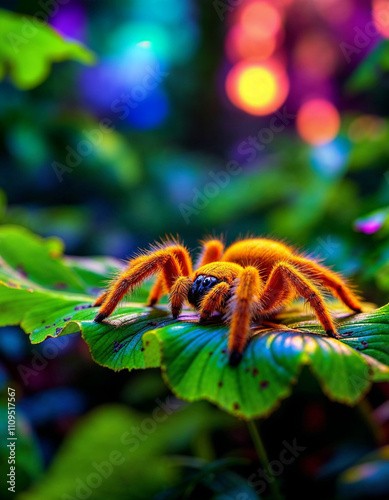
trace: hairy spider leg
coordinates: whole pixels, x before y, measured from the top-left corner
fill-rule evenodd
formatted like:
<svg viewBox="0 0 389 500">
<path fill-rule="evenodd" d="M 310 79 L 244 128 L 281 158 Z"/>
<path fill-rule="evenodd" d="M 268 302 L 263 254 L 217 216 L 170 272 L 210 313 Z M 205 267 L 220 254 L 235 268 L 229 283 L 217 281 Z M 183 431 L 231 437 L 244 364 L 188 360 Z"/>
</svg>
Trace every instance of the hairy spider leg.
<svg viewBox="0 0 389 500">
<path fill-rule="evenodd" d="M 109 289 L 107 297 L 95 318 L 95 322 L 100 322 L 110 315 L 115 309 L 126 293 L 132 292 L 137 285 L 155 273 L 162 271 L 162 273 L 167 290 L 170 292 L 174 283 L 182 274 L 181 268 L 178 260 L 174 253 L 168 248 L 161 249 L 146 255 L 138 257 L 130 261 L 128 269 L 124 271 Z"/>
<path fill-rule="evenodd" d="M 228 304 L 227 318 L 230 319 L 230 333 L 228 342 L 229 358 L 229 362 L 232 366 L 236 366 L 240 361 L 249 336 L 251 319 L 253 315 L 253 302 L 258 299 L 261 294 L 264 285 L 259 275 L 258 271 L 255 267 L 249 266 L 242 270 L 240 278 L 238 278 L 236 287 Z"/>
<path fill-rule="evenodd" d="M 181 276 L 175 281 L 171 288 L 169 299 L 171 306 L 172 315 L 175 320 L 180 314 L 184 303 L 188 297 L 189 291 L 193 283 L 191 278 L 187 276 Z"/>
<path fill-rule="evenodd" d="M 278 291 L 286 287 L 297 294 L 303 297 L 310 305 L 316 314 L 327 335 L 335 338 L 339 337 L 332 319 L 320 291 L 311 283 L 307 277 L 291 264 L 286 262 L 281 262 L 275 265 L 266 283 L 262 295 L 259 300 L 259 310 L 263 309 L 264 314 L 268 314 L 273 308 L 277 309 L 280 305 L 278 301 L 280 298 Z"/>
<path fill-rule="evenodd" d="M 356 312 L 361 312 L 361 305 L 358 297 L 337 274 L 318 264 L 302 257 L 294 257 L 289 260 L 294 264 L 303 272 L 306 273 L 326 288 L 328 289 L 344 303 L 347 307 Z"/>
<path fill-rule="evenodd" d="M 221 240 L 213 239 L 212 240 L 204 241 L 202 243 L 202 250 L 200 254 L 199 258 L 197 262 L 196 269 L 197 269 L 207 264 L 221 260 L 224 250 L 224 245 Z"/>
<path fill-rule="evenodd" d="M 108 291 L 104 291 L 101 295 L 100 294 L 93 304 L 93 307 L 99 307 L 103 304 L 106 299 L 108 295 Z"/>
<path fill-rule="evenodd" d="M 166 250 L 170 250 L 174 254 L 178 261 L 180 265 L 183 276 L 189 276 L 192 272 L 192 261 L 189 253 L 186 248 L 180 245 L 171 245 L 164 248 Z M 149 306 L 153 306 L 157 304 L 163 295 L 169 292 L 166 286 L 163 271 L 158 276 L 149 294 L 146 305 Z"/>
<path fill-rule="evenodd" d="M 215 311 L 221 312 L 224 310 L 226 302 L 229 297 L 231 292 L 231 288 L 229 284 L 225 282 L 222 282 L 213 287 L 204 297 L 202 300 L 200 308 L 200 322 L 207 320 Z"/>
<path fill-rule="evenodd" d="M 186 277 L 184 272 L 184 276 L 177 279 L 172 288 L 170 295 L 170 300 L 173 318 L 177 318 L 181 312 L 184 303 L 188 297 L 189 291 L 193 282 L 190 278 Z M 224 247 L 223 243 L 218 240 L 210 240 L 203 242 L 202 250 L 197 268 L 201 267 L 207 264 L 219 261 L 223 253 Z M 218 291 L 225 288 L 221 287 L 217 286 Z M 217 303 L 215 307 L 218 307 L 218 302 L 216 298 Z"/>
</svg>

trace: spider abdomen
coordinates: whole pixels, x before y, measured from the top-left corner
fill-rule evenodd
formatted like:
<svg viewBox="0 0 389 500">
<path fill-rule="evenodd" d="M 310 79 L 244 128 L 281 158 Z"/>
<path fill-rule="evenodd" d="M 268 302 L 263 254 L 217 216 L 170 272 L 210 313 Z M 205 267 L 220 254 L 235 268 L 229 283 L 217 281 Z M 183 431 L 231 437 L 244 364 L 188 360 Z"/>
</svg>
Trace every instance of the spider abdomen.
<svg viewBox="0 0 389 500">
<path fill-rule="evenodd" d="M 272 240 L 264 239 L 247 239 L 236 243 L 227 248 L 221 261 L 237 263 L 243 267 L 251 266 L 255 267 L 266 276 L 268 276 L 275 264 L 281 261 L 288 261 L 293 254 L 293 250 L 284 244 Z"/>
</svg>

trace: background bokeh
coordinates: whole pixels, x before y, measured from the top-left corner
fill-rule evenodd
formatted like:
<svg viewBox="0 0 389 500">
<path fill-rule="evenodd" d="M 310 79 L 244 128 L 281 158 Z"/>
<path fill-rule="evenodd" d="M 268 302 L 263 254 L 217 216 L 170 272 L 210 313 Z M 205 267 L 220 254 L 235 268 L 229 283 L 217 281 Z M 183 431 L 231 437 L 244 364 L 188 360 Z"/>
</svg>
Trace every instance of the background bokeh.
<svg viewBox="0 0 389 500">
<path fill-rule="evenodd" d="M 77 255 L 107 255 L 123 259 L 167 234 L 177 235 L 195 252 L 199 239 L 210 234 L 221 235 L 229 242 L 245 234 L 266 235 L 286 240 L 319 257 L 355 282 L 367 300 L 383 306 L 389 300 L 389 221 L 389 106 L 388 91 L 389 47 L 389 2 L 385 0 L 229 0 L 73 0 L 63 1 L 1 0 L 1 8 L 28 15 L 46 12 L 46 19 L 63 37 L 81 42 L 96 54 L 96 64 L 86 65 L 71 61 L 55 63 L 39 85 L 22 90 L 6 75 L 0 84 L 0 223 L 22 225 L 43 236 L 58 236 L 64 240 L 67 253 Z M 44 347 L 31 346 L 17 327 L 1 329 L 2 379 L 18 381 L 21 397 L 20 407 L 39 440 L 39 449 L 45 466 L 51 463 L 59 446 L 81 416 L 94 406 L 115 402 L 148 412 L 157 394 L 165 393 L 159 375 L 113 373 L 93 364 L 84 345 L 75 338 L 24 387 L 17 366 L 30 361 Z M 313 433 L 310 457 L 286 474 L 290 485 L 302 479 L 316 485 L 318 476 L 328 487 L 321 498 L 333 491 L 337 474 L 365 452 L 385 442 L 389 428 L 387 412 L 377 428 L 370 422 L 332 434 L 333 418 L 369 419 L 364 412 L 332 406 L 310 389 L 301 396 L 301 418 L 296 418 L 301 432 Z M 385 400 L 388 388 L 374 390 L 369 405 L 379 407 Z M 229 439 L 243 448 L 248 445 L 233 425 Z M 343 442 L 341 465 L 328 462 Z M 280 423 L 285 427 L 285 413 L 279 412 L 271 431 Z M 307 422 L 320 422 L 316 428 L 306 431 Z"/>
</svg>

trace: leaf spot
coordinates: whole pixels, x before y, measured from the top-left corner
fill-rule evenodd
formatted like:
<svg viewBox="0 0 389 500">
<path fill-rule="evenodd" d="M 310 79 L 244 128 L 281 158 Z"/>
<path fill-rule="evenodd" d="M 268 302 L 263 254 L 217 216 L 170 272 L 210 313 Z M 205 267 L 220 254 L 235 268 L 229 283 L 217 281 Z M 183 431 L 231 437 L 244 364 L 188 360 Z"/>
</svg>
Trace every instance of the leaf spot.
<svg viewBox="0 0 389 500">
<path fill-rule="evenodd" d="M 54 284 L 54 288 L 60 290 L 62 290 L 68 288 L 68 285 L 66 283 L 62 282 L 58 282 Z"/>
<path fill-rule="evenodd" d="M 27 276 L 28 276 L 26 271 L 25 270 L 24 266 L 22 264 L 18 264 L 16 267 L 17 270 L 22 277 L 27 278 Z"/>
<path fill-rule="evenodd" d="M 223 386 L 223 382 L 221 381 L 219 381 L 218 384 L 219 387 L 222 387 Z"/>
<path fill-rule="evenodd" d="M 260 371 L 256 368 L 255 368 L 252 370 L 253 376 L 256 376 L 259 372 Z"/>
<path fill-rule="evenodd" d="M 56 328 L 56 332 L 55 330 L 56 335 L 58 335 L 62 332 L 63 328 L 61 327 Z"/>
<path fill-rule="evenodd" d="M 264 380 L 260 382 L 260 389 L 262 389 L 262 390 L 267 388 L 269 385 L 269 381 L 265 380 Z"/>
<path fill-rule="evenodd" d="M 117 341 L 114 341 L 113 343 L 114 349 L 113 347 L 113 352 L 118 352 L 124 345 L 125 344 L 121 344 Z"/>
<path fill-rule="evenodd" d="M 63 318 L 63 320 L 64 322 L 69 321 L 73 318 L 70 316 L 68 317 Z"/>
<path fill-rule="evenodd" d="M 79 310 L 87 309 L 92 307 L 92 305 L 90 304 L 82 304 L 84 305 L 79 305 L 74 308 L 74 310 L 78 311 Z"/>
<path fill-rule="evenodd" d="M 237 410 L 240 409 L 240 405 L 238 403 L 234 403 L 233 408 L 235 409 L 233 410 Z"/>
</svg>

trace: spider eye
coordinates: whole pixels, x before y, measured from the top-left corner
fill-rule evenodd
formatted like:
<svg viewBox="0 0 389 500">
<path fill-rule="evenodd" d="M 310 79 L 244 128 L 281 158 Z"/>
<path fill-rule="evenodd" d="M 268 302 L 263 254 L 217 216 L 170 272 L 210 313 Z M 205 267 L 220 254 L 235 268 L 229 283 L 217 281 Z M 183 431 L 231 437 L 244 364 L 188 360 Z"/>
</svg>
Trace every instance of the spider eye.
<svg viewBox="0 0 389 500">
<path fill-rule="evenodd" d="M 217 284 L 218 279 L 212 276 L 198 275 L 194 281 L 192 286 L 189 292 L 188 297 L 189 302 L 197 307 L 200 305 L 202 297 L 211 290 L 211 288 Z"/>
</svg>

